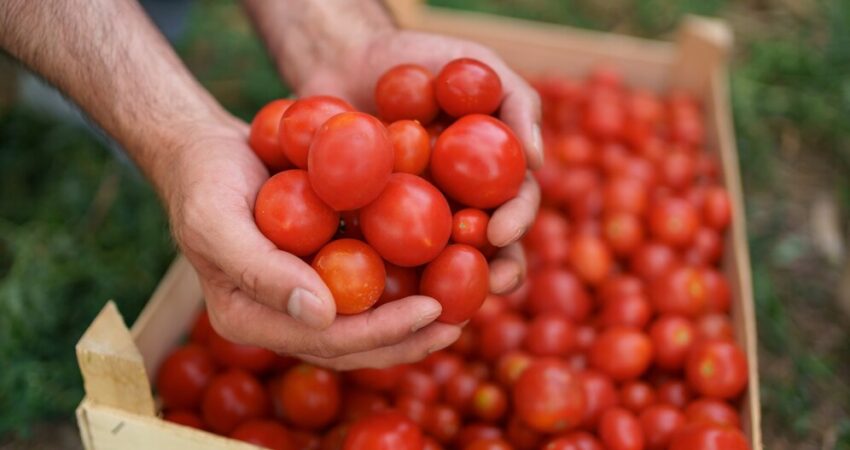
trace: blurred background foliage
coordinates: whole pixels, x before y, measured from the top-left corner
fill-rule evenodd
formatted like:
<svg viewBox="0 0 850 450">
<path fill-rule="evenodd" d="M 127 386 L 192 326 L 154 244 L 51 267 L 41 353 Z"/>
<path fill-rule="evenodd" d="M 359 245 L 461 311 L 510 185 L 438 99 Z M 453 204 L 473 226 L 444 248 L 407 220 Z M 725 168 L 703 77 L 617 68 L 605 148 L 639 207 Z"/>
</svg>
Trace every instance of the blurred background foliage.
<svg viewBox="0 0 850 450">
<path fill-rule="evenodd" d="M 683 14 L 692 13 L 723 17 L 734 27 L 737 44 L 731 79 L 735 120 L 745 189 L 758 318 L 765 440 L 767 449 L 850 449 L 850 268 L 847 251 L 850 179 L 850 2 L 843 0 L 525 0 L 431 0 L 434 4 L 648 37 L 669 38 Z M 152 190 L 131 166 L 121 161 L 85 129 L 58 124 L 14 104 L 14 68 L 0 60 L 0 447 L 28 447 L 34 425 L 48 420 L 71 428 L 72 412 L 83 393 L 72 346 L 107 298 L 115 298 L 129 323 L 135 318 L 175 253 L 165 217 Z M 233 113 L 247 119 L 265 102 L 287 93 L 238 7 L 229 1 L 195 1 L 188 31 L 177 47 L 194 73 Z"/>
</svg>

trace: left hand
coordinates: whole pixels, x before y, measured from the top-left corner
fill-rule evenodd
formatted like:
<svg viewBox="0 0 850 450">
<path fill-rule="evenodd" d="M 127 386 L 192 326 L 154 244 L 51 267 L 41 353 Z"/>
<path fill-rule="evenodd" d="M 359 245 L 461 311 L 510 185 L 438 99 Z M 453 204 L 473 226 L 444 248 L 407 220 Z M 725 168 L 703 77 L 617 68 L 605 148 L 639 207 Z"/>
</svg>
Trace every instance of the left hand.
<svg viewBox="0 0 850 450">
<path fill-rule="evenodd" d="M 299 96 L 325 94 L 343 98 L 359 109 L 365 111 L 375 111 L 373 95 L 377 81 L 384 72 L 397 65 L 405 63 L 419 64 L 436 75 L 445 64 L 460 57 L 470 57 L 488 64 L 500 77 L 503 88 L 503 98 L 498 117 L 513 130 L 524 147 L 528 166 L 532 170 L 541 167 L 543 160 L 543 152 L 540 128 L 540 101 L 538 95 L 519 75 L 514 72 L 491 50 L 476 43 L 444 36 L 412 31 L 391 29 L 379 34 L 354 51 L 349 52 L 343 57 L 315 68 L 310 78 L 297 89 Z M 516 198 L 505 203 L 494 212 L 488 227 L 488 239 L 495 245 L 502 248 L 490 265 L 490 286 L 493 293 L 504 293 L 516 288 L 525 276 L 525 264 L 524 253 L 518 242 L 534 221 L 540 198 L 539 188 L 529 172 Z"/>
</svg>

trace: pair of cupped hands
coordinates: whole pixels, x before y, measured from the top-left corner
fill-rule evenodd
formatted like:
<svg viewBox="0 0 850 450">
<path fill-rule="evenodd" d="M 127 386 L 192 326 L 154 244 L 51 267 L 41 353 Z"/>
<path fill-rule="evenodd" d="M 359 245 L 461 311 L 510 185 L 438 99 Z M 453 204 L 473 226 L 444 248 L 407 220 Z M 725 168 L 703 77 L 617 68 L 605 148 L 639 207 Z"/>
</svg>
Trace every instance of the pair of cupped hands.
<svg viewBox="0 0 850 450">
<path fill-rule="evenodd" d="M 437 300 L 419 295 L 394 301 L 358 315 L 337 316 L 332 295 L 317 273 L 300 258 L 278 249 L 260 233 L 253 219 L 253 201 L 269 173 L 247 145 L 248 124 L 229 116 L 223 116 L 215 123 L 193 124 L 173 167 L 173 176 L 165 199 L 175 238 L 198 273 L 211 322 L 220 334 L 238 343 L 261 346 L 282 354 L 292 355 L 315 364 L 340 370 L 367 367 L 382 367 L 415 361 L 452 344 L 461 334 L 461 326 L 434 322 L 442 310 Z M 449 37 L 397 30 L 394 35 L 370 42 L 343 60 L 316 69 L 308 81 L 295 88 L 299 97 L 320 94 L 341 97 L 362 111 L 374 111 L 373 94 L 376 81 L 387 69 L 402 63 L 417 63 L 436 74 L 446 62 L 459 57 L 473 57 L 491 66 L 501 78 L 504 94 L 498 116 L 515 132 L 525 149 L 529 169 L 539 168 L 543 160 L 539 99 L 535 91 L 492 51 L 477 44 Z M 534 220 L 539 201 L 539 189 L 529 173 L 518 195 L 493 213 L 487 232 L 489 241 L 501 249 L 490 265 L 490 288 L 493 293 L 505 293 L 517 287 L 525 275 L 524 253 L 517 242 Z"/>
</svg>

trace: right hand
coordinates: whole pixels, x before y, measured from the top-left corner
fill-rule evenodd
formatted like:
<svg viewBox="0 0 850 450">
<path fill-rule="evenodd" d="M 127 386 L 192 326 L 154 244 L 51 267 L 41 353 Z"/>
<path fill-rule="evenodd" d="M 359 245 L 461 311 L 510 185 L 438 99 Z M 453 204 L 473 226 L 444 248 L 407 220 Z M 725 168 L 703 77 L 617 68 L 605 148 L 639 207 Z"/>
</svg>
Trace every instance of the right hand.
<svg viewBox="0 0 850 450">
<path fill-rule="evenodd" d="M 236 342 L 264 347 L 278 353 L 296 356 L 311 363 L 340 370 L 368 367 L 382 367 L 420 360 L 430 353 L 448 346 L 458 338 L 461 327 L 433 322 L 441 312 L 440 304 L 430 297 L 414 296 L 388 303 L 358 315 L 338 317 L 331 293 L 316 272 L 300 258 L 280 250 L 260 233 L 253 219 L 254 199 L 269 174 L 247 144 L 248 125 L 230 117 L 220 123 L 191 126 L 193 130 L 171 155 L 169 179 L 158 183 L 167 207 L 174 236 L 179 246 L 198 272 L 212 325 L 221 335 Z"/>
</svg>

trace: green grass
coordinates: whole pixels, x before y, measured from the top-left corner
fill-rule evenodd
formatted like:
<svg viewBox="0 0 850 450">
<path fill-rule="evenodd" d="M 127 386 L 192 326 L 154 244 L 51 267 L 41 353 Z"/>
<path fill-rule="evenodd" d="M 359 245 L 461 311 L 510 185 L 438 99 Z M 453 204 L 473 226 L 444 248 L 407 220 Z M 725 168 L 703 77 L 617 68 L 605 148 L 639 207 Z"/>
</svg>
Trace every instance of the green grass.
<svg viewBox="0 0 850 450">
<path fill-rule="evenodd" d="M 835 437 L 834 449 L 850 449 L 849 328 L 834 304 L 836 269 L 817 256 L 801 222 L 807 221 L 807 193 L 821 190 L 834 195 L 846 220 L 850 211 L 850 57 L 850 2 L 818 0 L 807 2 L 700 0 L 653 0 L 622 2 L 591 0 L 431 0 L 435 4 L 651 37 L 668 36 L 683 13 L 713 14 L 730 20 L 736 31 L 736 54 L 731 77 L 736 130 L 747 203 L 758 321 L 767 448 L 821 448 L 827 430 Z M 72 346 L 106 299 L 115 298 L 128 320 L 133 320 L 174 254 L 163 213 L 148 185 L 83 131 L 54 125 L 17 109 L 0 113 L 0 382 L 0 433 L 26 433 L 27 425 L 46 418 L 69 418 L 82 393 Z M 233 112 L 246 119 L 266 101 L 287 93 L 249 27 L 231 3 L 206 1 L 195 11 L 188 35 L 179 48 L 197 77 Z"/>
</svg>

